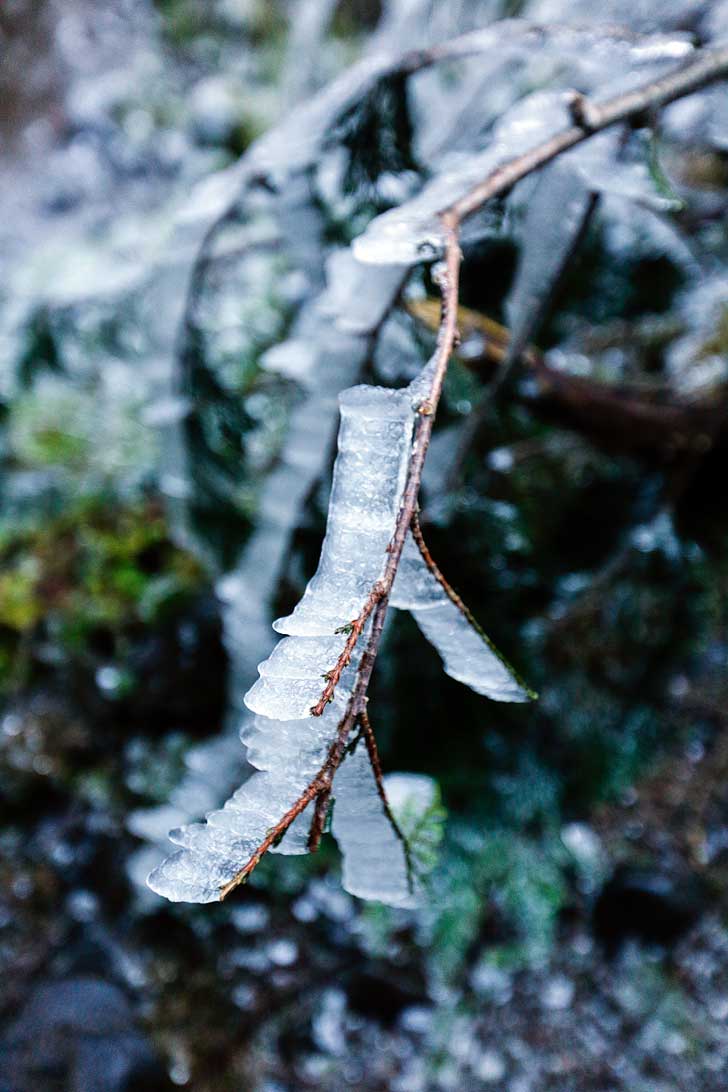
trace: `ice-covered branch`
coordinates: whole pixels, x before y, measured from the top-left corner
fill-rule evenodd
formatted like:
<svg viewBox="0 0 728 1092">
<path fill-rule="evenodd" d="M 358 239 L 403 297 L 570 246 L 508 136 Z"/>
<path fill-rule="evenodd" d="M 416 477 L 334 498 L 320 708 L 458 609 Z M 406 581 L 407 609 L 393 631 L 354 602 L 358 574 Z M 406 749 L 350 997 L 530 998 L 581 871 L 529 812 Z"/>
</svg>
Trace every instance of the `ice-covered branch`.
<svg viewBox="0 0 728 1092">
<path fill-rule="evenodd" d="M 260 748 L 249 753 L 258 770 L 219 812 L 174 834 L 182 849 L 151 875 L 151 886 L 168 897 L 210 901 L 224 897 L 245 878 L 269 848 L 298 853 L 318 845 L 333 794 L 339 793 L 332 830 L 344 853 L 345 882 L 350 890 L 403 906 L 412 896 L 408 859 L 390 817 L 372 733 L 366 729 L 367 694 L 389 605 L 410 610 L 443 659 L 446 671 L 473 688 L 498 700 L 521 701 L 531 696 L 498 657 L 433 562 L 419 532 L 416 515 L 423 470 L 449 361 L 457 344 L 461 229 L 465 219 L 521 180 L 600 131 L 672 101 L 728 74 L 728 49 L 705 52 L 677 71 L 595 105 L 578 99 L 576 120 L 554 133 L 553 117 L 536 125 L 532 143 L 525 148 L 522 129 L 514 145 L 520 153 L 499 161 L 480 179 L 466 171 L 463 186 L 446 204 L 428 209 L 436 224 L 427 246 L 444 254 L 436 272 L 442 298 L 435 354 L 419 378 L 404 390 L 355 387 L 341 397 L 341 425 L 327 529 L 318 569 L 292 615 L 274 624 L 286 636 L 260 668 L 260 678 L 246 696 L 246 703 L 257 715 Z M 360 259 L 390 265 L 401 262 L 404 243 L 416 253 L 421 240 L 422 218 L 409 221 L 406 206 L 390 213 L 372 222 L 358 250 Z M 383 847 L 400 861 L 383 875 L 378 851 Z M 308 831 L 301 824 L 311 804 L 315 810 Z M 351 734 L 363 721 L 365 746 Z"/>
</svg>

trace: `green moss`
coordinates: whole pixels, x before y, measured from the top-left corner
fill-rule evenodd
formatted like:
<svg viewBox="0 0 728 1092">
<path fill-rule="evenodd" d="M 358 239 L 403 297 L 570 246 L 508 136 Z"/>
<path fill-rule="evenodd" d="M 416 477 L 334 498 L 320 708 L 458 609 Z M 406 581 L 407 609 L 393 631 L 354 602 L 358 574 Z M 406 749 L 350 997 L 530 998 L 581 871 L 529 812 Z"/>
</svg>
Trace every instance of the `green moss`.
<svg viewBox="0 0 728 1092">
<path fill-rule="evenodd" d="M 22 527 L 0 526 L 0 625 L 4 633 L 0 663 L 0 688 L 15 676 L 14 663 L 21 650 L 21 638 L 33 642 L 36 637 L 57 645 L 57 658 L 65 662 L 85 655 L 89 643 L 101 628 L 107 633 L 107 643 L 121 641 L 129 628 L 159 623 L 170 607 L 199 590 L 207 576 L 197 560 L 171 543 L 159 503 L 152 500 L 124 506 L 99 497 L 82 500 L 56 517 Z"/>
<path fill-rule="evenodd" d="M 20 557 L 0 575 L 0 624 L 19 633 L 27 632 L 37 623 L 42 614 L 42 602 L 38 590 L 39 570 L 35 557 Z"/>
</svg>

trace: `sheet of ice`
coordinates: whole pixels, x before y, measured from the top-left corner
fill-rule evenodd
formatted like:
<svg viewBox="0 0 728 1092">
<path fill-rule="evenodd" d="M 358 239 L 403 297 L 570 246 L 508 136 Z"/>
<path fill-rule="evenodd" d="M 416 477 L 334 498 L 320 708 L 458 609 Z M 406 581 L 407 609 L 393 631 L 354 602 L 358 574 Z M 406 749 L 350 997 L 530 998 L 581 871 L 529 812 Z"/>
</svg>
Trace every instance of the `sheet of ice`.
<svg viewBox="0 0 728 1092">
<path fill-rule="evenodd" d="M 527 203 L 526 212 L 518 229 L 519 253 L 517 272 L 506 302 L 506 313 L 511 336 L 505 365 L 519 357 L 531 338 L 536 335 L 541 320 L 593 204 L 591 189 L 579 171 L 570 165 L 557 161 L 542 171 Z"/>
<path fill-rule="evenodd" d="M 347 694 L 341 693 L 319 718 L 307 717 L 302 721 L 281 722 L 263 717 L 255 718 L 254 726 L 245 725 L 243 738 L 255 740 L 248 759 L 260 768 L 239 787 L 221 808 L 208 814 L 205 822 L 181 825 L 169 835 L 180 848 L 152 871 L 147 881 L 152 890 L 172 901 L 210 902 L 219 901 L 221 888 L 238 874 L 273 827 L 294 804 L 323 763 L 345 710 Z M 309 824 L 305 812 L 275 849 L 283 853 L 305 853 Z"/>
<path fill-rule="evenodd" d="M 259 665 L 259 678 L 245 696 L 245 704 L 254 713 L 279 721 L 299 720 L 309 715 L 311 709 L 321 697 L 326 675 L 335 665 L 346 641 L 346 635 L 321 637 L 288 637 L 279 642 L 269 658 Z M 342 674 L 338 689 L 341 694 L 350 690 L 359 661 L 361 641 L 352 654 L 351 662 Z"/>
<path fill-rule="evenodd" d="M 478 693 L 498 701 L 527 702 L 532 696 L 478 628 L 474 626 L 450 598 L 425 563 L 412 536 L 408 534 L 390 599 L 391 605 L 401 610 L 409 610 L 423 634 L 437 650 L 442 659 L 445 672 L 451 677 L 465 684 Z"/>
<path fill-rule="evenodd" d="M 325 470 L 333 444 L 338 416 L 337 392 L 355 382 L 371 348 L 373 334 L 399 291 L 403 272 L 395 268 L 386 272 L 357 264 L 349 251 L 336 251 L 327 263 L 324 291 L 303 306 L 288 339 L 267 353 L 262 363 L 296 378 L 306 393 L 305 400 L 294 409 L 278 462 L 264 483 L 255 530 L 248 541 L 237 564 L 219 586 L 226 605 L 225 637 L 233 662 L 233 677 L 248 682 L 256 664 L 269 648 L 270 607 L 304 499 Z"/>
<path fill-rule="evenodd" d="M 417 879 L 410 872 L 405 847 L 386 814 L 376 784 L 364 742 L 360 740 L 354 752 L 348 755 L 336 773 L 333 788 L 334 799 L 332 832 L 342 854 L 343 887 L 360 898 L 375 899 L 392 906 L 407 907 L 416 905 L 418 900 Z"/>
<path fill-rule="evenodd" d="M 321 314 L 334 320 L 338 329 L 348 333 L 369 334 L 376 330 L 389 310 L 408 270 L 408 266 L 392 265 L 375 273 L 368 267 L 356 259 L 350 247 L 335 250 L 328 256 L 326 264 L 326 289 L 317 300 L 316 307 Z"/>
<path fill-rule="evenodd" d="M 407 471 L 414 416 L 411 391 L 359 386 L 344 392 L 340 398 L 341 422 L 326 532 L 318 568 L 292 614 L 275 622 L 274 627 L 278 632 L 303 636 L 327 635 L 356 618 L 373 586 L 382 574 L 386 560 L 386 547 L 393 533 Z"/>
<path fill-rule="evenodd" d="M 294 410 L 279 462 L 265 483 L 257 525 L 235 569 L 218 582 L 217 590 L 223 605 L 224 637 L 231 659 L 231 724 L 238 720 L 244 693 L 256 663 L 270 646 L 270 605 L 302 502 L 326 465 L 338 415 L 336 392 L 354 381 L 370 349 L 372 333 L 399 290 L 403 271 L 394 269 L 390 277 L 356 263 L 347 251 L 328 266 L 327 283 L 319 298 L 304 306 L 293 327 L 291 339 L 277 349 L 291 360 L 300 352 L 306 356 L 298 378 L 308 393 L 306 399 Z M 159 843 L 169 829 L 213 808 L 244 777 L 245 759 L 233 734 L 225 737 L 225 755 L 207 782 L 191 770 L 173 793 L 169 806 L 138 811 L 131 825 L 136 833 Z M 262 769 L 295 771 L 301 762 L 298 749 L 303 735 L 282 737 L 278 721 L 266 720 L 270 743 L 277 739 L 280 746 L 271 749 L 259 729 L 248 757 L 251 764 Z M 298 705 L 289 700 L 278 706 L 288 715 L 305 716 L 324 688 L 323 674 L 331 665 L 326 653 L 313 681 L 297 687 Z M 303 851 L 310 823 L 304 814 L 283 840 L 277 851 Z M 355 535 L 333 529 L 343 556 L 357 556 L 359 544 Z M 296 220 L 289 205 L 284 220 L 288 233 L 296 231 Z M 372 545 L 382 557 L 389 537 L 386 531 Z M 254 702 L 273 684 L 260 682 Z M 368 568 L 364 566 L 360 578 L 362 586 L 366 583 Z M 274 693 L 284 693 L 279 682 Z"/>
</svg>

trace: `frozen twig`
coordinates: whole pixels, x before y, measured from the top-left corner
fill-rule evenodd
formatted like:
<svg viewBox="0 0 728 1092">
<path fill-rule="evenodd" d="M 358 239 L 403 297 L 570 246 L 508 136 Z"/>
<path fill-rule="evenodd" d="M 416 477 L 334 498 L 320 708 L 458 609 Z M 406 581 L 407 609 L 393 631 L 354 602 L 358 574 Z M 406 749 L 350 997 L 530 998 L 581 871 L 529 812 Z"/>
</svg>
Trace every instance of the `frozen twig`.
<svg viewBox="0 0 728 1092">
<path fill-rule="evenodd" d="M 343 759 L 352 729 L 366 717 L 367 691 L 380 644 L 391 591 L 409 528 L 417 529 L 416 514 L 423 469 L 449 362 L 458 338 L 457 325 L 461 261 L 460 232 L 463 221 L 489 201 L 506 193 L 519 181 L 594 134 L 616 124 L 664 106 L 728 75 L 728 48 L 701 52 L 671 73 L 599 104 L 580 102 L 574 124 L 505 163 L 439 213 L 444 239 L 444 270 L 439 279 L 441 294 L 441 311 L 435 353 L 427 369 L 428 384 L 418 407 L 418 418 L 402 501 L 382 578 L 373 587 L 358 618 L 351 623 L 349 638 L 328 680 L 322 698 L 312 711 L 319 712 L 326 706 L 370 617 L 371 626 L 349 702 L 324 764 L 296 802 L 269 833 L 237 875 L 220 890 L 221 899 L 247 877 L 263 855 L 282 835 L 314 799 L 316 803 L 308 848 L 317 848 L 325 825 L 335 772 Z M 370 731 L 367 746 L 376 776 L 377 753 Z"/>
</svg>

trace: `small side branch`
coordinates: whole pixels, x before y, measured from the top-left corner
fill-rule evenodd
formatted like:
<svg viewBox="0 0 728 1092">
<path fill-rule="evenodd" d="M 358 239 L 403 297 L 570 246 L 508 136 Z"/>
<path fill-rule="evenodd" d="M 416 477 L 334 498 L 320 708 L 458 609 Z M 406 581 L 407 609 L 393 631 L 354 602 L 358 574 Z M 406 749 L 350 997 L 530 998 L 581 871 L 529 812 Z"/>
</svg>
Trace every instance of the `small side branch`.
<svg viewBox="0 0 728 1092">
<path fill-rule="evenodd" d="M 414 540 L 427 567 L 446 593 L 448 597 L 469 622 L 478 632 L 482 633 L 480 626 L 462 599 L 446 579 L 434 560 L 424 539 L 419 520 L 419 515 L 415 513 L 411 522 L 411 529 Z"/>
<path fill-rule="evenodd" d="M 338 727 L 336 737 L 330 748 L 325 761 L 321 768 L 291 807 L 269 831 L 254 852 L 232 879 L 220 889 L 220 900 L 226 899 L 227 895 L 243 882 L 258 864 L 265 853 L 282 838 L 291 825 L 313 800 L 317 800 L 308 848 L 317 849 L 324 827 L 334 774 L 343 759 L 349 735 L 356 719 L 350 704 Z M 314 838 L 314 826 L 318 834 Z"/>
<path fill-rule="evenodd" d="M 391 809 L 386 793 L 375 734 L 369 719 L 368 713 L 364 711 L 360 717 L 360 722 L 363 736 L 378 792 L 386 816 L 396 836 L 402 843 L 407 873 L 408 887 L 411 893 L 414 885 L 414 874 L 409 843 Z"/>
<path fill-rule="evenodd" d="M 350 662 L 354 650 L 364 628 L 375 607 L 385 593 L 385 586 L 381 583 L 376 583 L 372 589 L 359 616 L 338 632 L 348 632 L 348 636 L 343 649 L 335 665 L 327 674 L 327 681 L 320 699 L 310 710 L 312 716 L 318 717 L 322 715 L 327 706 L 333 699 L 336 688 L 343 672 Z"/>
<path fill-rule="evenodd" d="M 320 774 L 311 782 L 292 806 L 270 830 L 252 855 L 235 876 L 220 889 L 220 901 L 224 900 L 234 889 L 242 883 L 254 869 L 268 850 L 278 842 L 295 820 L 306 808 L 321 790 Z"/>
</svg>

